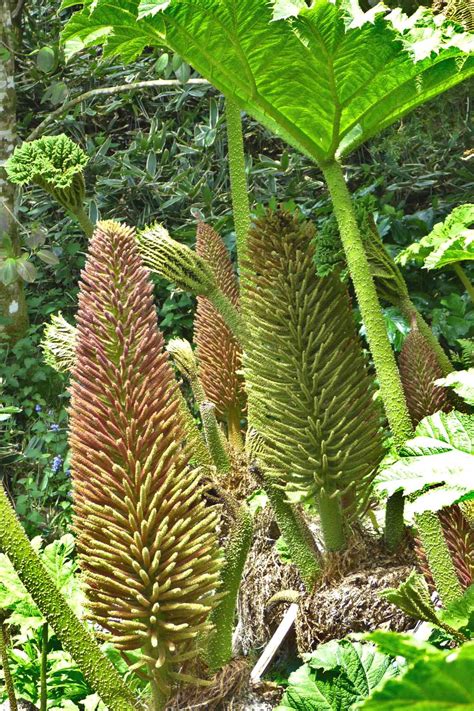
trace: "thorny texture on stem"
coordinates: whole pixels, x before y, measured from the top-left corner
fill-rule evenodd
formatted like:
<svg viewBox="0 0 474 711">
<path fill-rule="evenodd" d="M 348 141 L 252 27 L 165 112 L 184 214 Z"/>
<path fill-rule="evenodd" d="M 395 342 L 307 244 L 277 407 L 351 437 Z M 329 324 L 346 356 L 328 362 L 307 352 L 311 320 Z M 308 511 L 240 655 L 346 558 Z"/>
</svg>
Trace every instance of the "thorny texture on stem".
<svg viewBox="0 0 474 711">
<path fill-rule="evenodd" d="M 441 410 L 447 412 L 453 409 L 450 398 L 448 389 L 434 385 L 434 381 L 442 377 L 443 373 L 437 355 L 418 329 L 415 318 L 412 323 L 412 328 L 403 345 L 399 360 L 400 373 L 408 407 L 414 428 L 425 417 Z"/>
<path fill-rule="evenodd" d="M 396 445 L 400 446 L 413 434 L 413 430 L 395 358 L 388 337 L 378 297 L 355 215 L 351 197 L 347 187 L 341 165 L 334 161 L 321 166 L 330 192 L 351 277 L 353 283 L 378 377 L 383 402 Z"/>
<path fill-rule="evenodd" d="M 241 367 L 242 350 L 221 315 L 206 297 L 198 297 L 196 315 L 194 323 L 194 341 L 197 347 L 199 375 L 208 399 L 215 403 L 217 419 L 228 423 L 230 418 L 239 417 L 243 402 L 243 384 L 238 372 Z M 235 308 L 239 309 L 239 293 L 238 284 L 228 252 L 220 236 L 208 225 L 201 223 L 197 227 L 196 251 L 211 267 L 215 275 L 218 286 Z"/>
<path fill-rule="evenodd" d="M 216 528 L 218 521 L 217 511 L 205 503 L 199 470 L 188 467 L 190 453 L 183 443 L 183 430 L 174 378 L 157 324 L 152 282 L 141 261 L 133 231 L 110 221 L 99 224 L 91 241 L 87 263 L 81 278 L 77 321 L 76 360 L 73 372 L 70 438 L 74 502 L 74 521 L 79 555 L 88 601 L 88 615 L 127 658 L 127 651 L 142 650 L 138 666 L 165 699 L 174 680 L 179 681 L 183 663 L 199 654 L 199 639 L 211 629 L 207 618 L 216 603 L 220 564 Z"/>
<path fill-rule="evenodd" d="M 248 187 L 246 178 L 243 133 L 241 111 L 235 99 L 227 96 L 226 101 L 226 114 L 228 145 L 228 156 L 232 203 L 237 246 L 237 254 L 238 262 L 244 271 L 246 258 L 248 233 L 251 225 Z M 245 278 L 243 281 L 245 286 Z"/>
<path fill-rule="evenodd" d="M 9 639 L 9 634 L 7 626 L 4 619 L 3 611 L 0 611 L 0 664 L 3 670 L 3 678 L 9 706 L 9 711 L 18 711 L 18 708 L 13 681 L 10 668 L 8 655 Z"/>
<path fill-rule="evenodd" d="M 13 152 L 16 140 L 15 130 L 16 126 L 16 98 L 14 69 L 15 31 L 12 21 L 12 3 L 8 0 L 0 0 L 0 50 L 2 54 L 0 61 L 0 235 L 5 234 L 11 239 L 13 251 L 17 257 L 20 252 L 20 242 L 15 215 L 15 187 L 7 180 L 4 165 Z M 7 324 L 0 324 L 0 336 L 14 341 L 23 336 L 28 326 L 28 316 L 23 281 L 18 278 L 9 285 L 0 284 L 0 316 Z"/>
<path fill-rule="evenodd" d="M 447 542 L 444 536 L 438 515 L 434 512 L 427 511 L 416 516 L 416 525 L 418 529 L 419 536 L 434 582 L 437 591 L 444 606 L 448 606 L 462 597 L 463 590 L 454 565 Z"/>
<path fill-rule="evenodd" d="M 469 523 L 458 505 L 454 505 L 445 508 L 438 512 L 438 516 L 446 543 L 450 553 L 453 564 L 462 587 L 465 591 L 474 581 L 474 530 Z M 428 584 L 434 589 L 435 586 L 426 555 L 421 541 L 417 540 L 415 548 L 419 566 Z"/>
<path fill-rule="evenodd" d="M 263 439 L 260 457 L 266 472 L 295 492 L 318 503 L 324 497 L 324 511 L 329 510 L 329 501 L 344 510 L 346 522 L 365 508 L 377 466 L 384 454 L 380 429 L 381 411 L 373 399 L 374 385 L 368 373 L 360 344 L 356 334 L 350 302 L 346 290 L 337 275 L 318 279 L 314 270 L 313 228 L 307 223 L 299 223 L 297 216 L 282 211 L 273 213 L 256 222 L 249 235 L 249 258 L 254 272 L 249 275 L 247 312 L 249 339 L 244 361 L 253 425 Z M 340 548 L 342 537 L 332 535 L 328 526 L 327 548 Z"/>
</svg>

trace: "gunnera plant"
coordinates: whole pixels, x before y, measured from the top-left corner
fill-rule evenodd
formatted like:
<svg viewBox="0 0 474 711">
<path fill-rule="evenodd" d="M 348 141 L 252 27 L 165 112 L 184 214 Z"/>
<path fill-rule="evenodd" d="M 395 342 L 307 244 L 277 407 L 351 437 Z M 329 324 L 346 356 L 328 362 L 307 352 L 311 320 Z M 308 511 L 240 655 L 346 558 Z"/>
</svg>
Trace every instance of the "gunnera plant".
<svg viewBox="0 0 474 711">
<path fill-rule="evenodd" d="M 244 307 L 248 323 L 249 336 L 244 362 L 249 402 L 249 418 L 264 442 L 259 455 L 263 468 L 274 481 L 285 486 L 288 493 L 317 504 L 327 551 L 344 548 L 348 523 L 364 509 L 371 491 L 371 483 L 383 454 L 381 427 L 381 412 L 374 398 L 374 388 L 356 333 L 349 297 L 337 274 L 319 279 L 314 268 L 314 227 L 286 211 L 269 212 L 251 228 L 248 243 L 249 273 L 247 286 L 248 300 Z"/>
<path fill-rule="evenodd" d="M 415 427 L 423 418 L 440 410 L 447 412 L 453 409 L 449 395 L 449 391 L 445 388 L 435 385 L 435 381 L 442 377 L 443 372 L 436 354 L 419 330 L 416 321 L 413 319 L 411 330 L 404 342 L 399 359 L 400 374 L 411 419 Z"/>
<path fill-rule="evenodd" d="M 34 184 L 42 188 L 77 219 L 87 236 L 91 235 L 93 227 L 91 222 L 84 209 L 85 187 L 83 171 L 88 162 L 88 157 L 81 148 L 64 134 L 54 136 L 46 136 L 30 142 L 26 142 L 17 147 L 5 167 L 9 178 L 12 183 L 20 185 Z"/>
<path fill-rule="evenodd" d="M 226 423 L 229 439 L 237 448 L 242 449 L 241 426 L 240 422 L 243 405 L 243 383 L 238 371 L 241 367 L 242 352 L 240 347 L 223 318 L 207 297 L 198 296 L 196 314 L 194 324 L 194 341 L 197 347 L 199 377 L 208 398 L 216 406 L 216 415 L 219 420 Z M 221 238 L 213 228 L 201 222 L 197 227 L 196 251 L 211 267 L 215 275 L 219 288 L 237 310 L 239 307 L 239 288 L 230 257 Z"/>
<path fill-rule="evenodd" d="M 218 600 L 220 557 L 216 533 L 218 512 L 204 500 L 200 471 L 189 466 L 190 452 L 184 441 L 184 429 L 173 375 L 158 327 L 149 274 L 141 262 L 133 230 L 113 222 L 101 222 L 91 240 L 87 262 L 81 277 L 77 322 L 76 357 L 72 373 L 70 438 L 74 507 L 74 527 L 88 605 L 88 617 L 128 660 L 127 653 L 140 651 L 140 659 L 130 667 L 150 679 L 155 710 L 164 707 L 173 683 L 190 677 L 183 673 L 183 664 L 197 656 L 210 629 L 209 616 Z"/>
</svg>

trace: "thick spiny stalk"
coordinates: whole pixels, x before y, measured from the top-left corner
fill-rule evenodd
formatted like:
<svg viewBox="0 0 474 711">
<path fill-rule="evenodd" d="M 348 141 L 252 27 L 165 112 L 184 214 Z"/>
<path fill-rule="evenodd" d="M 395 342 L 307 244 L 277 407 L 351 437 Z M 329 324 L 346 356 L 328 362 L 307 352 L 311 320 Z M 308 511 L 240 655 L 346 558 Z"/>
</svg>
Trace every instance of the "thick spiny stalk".
<svg viewBox="0 0 474 711">
<path fill-rule="evenodd" d="M 239 265 L 243 265 L 246 259 L 247 239 L 251 223 L 250 214 L 249 196 L 245 168 L 245 160 L 242 121 L 240 109 L 235 99 L 227 96 L 226 101 L 226 116 L 227 126 L 229 170 L 231 186 L 231 192 L 237 248 L 237 254 Z"/>
<path fill-rule="evenodd" d="M 276 483 L 283 482 L 287 488 L 319 505 L 326 545 L 329 550 L 337 550 L 344 545 L 344 524 L 365 508 L 374 475 L 383 453 L 380 425 L 381 414 L 373 398 L 373 387 L 356 334 L 350 303 L 344 287 L 337 276 L 317 278 L 313 263 L 313 229 L 288 213 L 270 213 L 254 225 L 249 236 L 249 255 L 254 271 L 248 278 L 248 321 L 249 339 L 244 361 L 252 422 L 264 442 L 259 457 L 265 471 Z"/>
<path fill-rule="evenodd" d="M 3 670 L 3 678 L 9 706 L 9 711 L 18 711 L 18 706 L 16 698 L 13 680 L 11 673 L 8 654 L 9 644 L 9 635 L 7 625 L 5 624 L 3 611 L 0 611 L 0 664 Z"/>
<path fill-rule="evenodd" d="M 74 503 L 74 525 L 77 536 L 78 555 L 88 600 L 88 616 L 127 658 L 127 650 L 141 650 L 140 666 L 164 701 L 174 680 L 180 680 L 182 662 L 200 653 L 199 639 L 209 631 L 208 617 L 215 604 L 220 564 L 216 534 L 217 512 L 205 503 L 199 471 L 188 466 L 190 451 L 183 443 L 184 430 L 176 394 L 177 387 L 157 324 L 151 280 L 141 261 L 133 231 L 114 222 L 100 223 L 90 243 L 88 260 L 81 279 L 77 321 L 76 358 L 73 371 L 70 439 Z"/>
<path fill-rule="evenodd" d="M 352 202 L 340 164 L 334 161 L 321 166 L 330 192 L 352 281 L 356 294 L 378 378 L 384 407 L 392 432 L 396 446 L 401 446 L 413 434 L 413 430 L 396 362 L 388 337 L 379 301 L 355 215 Z M 388 547 L 395 548 L 400 539 L 400 533 L 403 529 L 403 499 L 398 498 L 394 501 L 388 503 L 385 534 Z"/>
<path fill-rule="evenodd" d="M 416 523 L 419 535 L 434 582 L 437 591 L 444 606 L 448 606 L 462 597 L 463 591 L 453 563 L 447 543 L 444 537 L 440 521 L 437 514 L 433 512 L 425 512 L 416 516 Z"/>
<path fill-rule="evenodd" d="M 241 448 L 240 425 L 240 416 L 243 404 L 243 388 L 242 379 L 238 372 L 241 367 L 242 352 L 240 347 L 226 323 L 207 297 L 198 296 L 196 315 L 194 325 L 194 340 L 196 344 L 199 370 L 199 378 L 203 385 L 208 399 L 215 404 L 218 419 L 227 423 L 228 432 L 233 435 L 234 442 Z M 237 281 L 228 252 L 220 236 L 208 225 L 201 223 L 197 227 L 196 251 L 211 267 L 215 275 L 218 286 L 235 308 L 239 309 L 239 290 Z"/>
</svg>

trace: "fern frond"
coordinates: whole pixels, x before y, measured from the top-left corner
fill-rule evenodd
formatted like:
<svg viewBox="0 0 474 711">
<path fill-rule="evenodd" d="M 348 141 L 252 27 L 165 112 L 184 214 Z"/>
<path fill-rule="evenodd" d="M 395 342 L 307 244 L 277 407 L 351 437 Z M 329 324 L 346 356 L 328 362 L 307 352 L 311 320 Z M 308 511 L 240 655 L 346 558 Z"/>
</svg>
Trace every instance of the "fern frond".
<svg viewBox="0 0 474 711">
<path fill-rule="evenodd" d="M 243 403 L 243 391 L 242 380 L 238 373 L 241 366 L 242 350 L 221 315 L 207 298 L 200 296 L 197 300 L 197 307 L 194 325 L 194 341 L 196 345 L 199 369 L 199 376 L 207 396 L 215 405 L 217 419 L 227 422 L 230 416 L 239 418 Z M 200 223 L 197 229 L 196 250 L 198 255 L 202 257 L 213 270 L 220 289 L 237 310 L 239 306 L 239 294 L 238 285 L 227 249 L 219 235 L 208 225 Z"/>
<path fill-rule="evenodd" d="M 81 280 L 77 321 L 76 358 L 72 375 L 72 396 L 70 438 L 74 504 L 74 526 L 77 536 L 78 554 L 88 600 L 88 617 L 108 634 L 108 638 L 120 651 L 139 650 L 149 678 L 166 695 L 174 674 L 180 671 L 179 658 L 199 652 L 199 638 L 209 630 L 208 616 L 215 605 L 220 563 L 216 533 L 217 512 L 205 504 L 199 471 L 188 466 L 190 453 L 183 443 L 184 430 L 176 394 L 177 385 L 157 325 L 152 283 L 141 261 L 133 231 L 112 222 L 101 222 L 94 234 Z"/>
<path fill-rule="evenodd" d="M 448 389 L 434 385 L 434 381 L 442 377 L 442 371 L 437 357 L 430 345 L 419 331 L 414 321 L 411 330 L 405 341 L 399 359 L 399 369 L 409 411 L 414 427 L 424 418 L 440 410 L 447 412 L 452 409 Z"/>
<path fill-rule="evenodd" d="M 287 488 L 315 501 L 321 511 L 339 505 L 350 517 L 365 506 L 372 480 L 383 453 L 382 439 L 380 429 L 381 413 L 373 397 L 373 387 L 356 333 L 350 302 L 345 288 L 336 275 L 319 279 L 314 272 L 313 228 L 285 211 L 269 213 L 255 224 L 249 235 L 249 263 L 252 267 L 249 277 L 247 313 L 249 338 L 244 360 L 252 423 L 265 443 L 258 456 L 273 477 L 287 484 Z"/>
</svg>

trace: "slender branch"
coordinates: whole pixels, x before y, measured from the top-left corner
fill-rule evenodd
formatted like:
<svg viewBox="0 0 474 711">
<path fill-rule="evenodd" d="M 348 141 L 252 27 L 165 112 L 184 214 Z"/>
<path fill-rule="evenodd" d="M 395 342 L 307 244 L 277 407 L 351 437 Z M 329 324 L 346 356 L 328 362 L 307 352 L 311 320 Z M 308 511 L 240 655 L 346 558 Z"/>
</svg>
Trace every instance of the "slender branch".
<svg viewBox="0 0 474 711">
<path fill-rule="evenodd" d="M 101 96 L 110 96 L 119 93 L 134 91 L 141 89 L 180 87 L 191 85 L 197 85 L 212 86 L 207 80 L 199 78 L 194 79 L 190 79 L 186 82 L 182 82 L 178 80 L 149 80 L 118 85 L 110 87 L 104 87 L 90 90 L 79 95 L 66 102 L 60 107 L 49 114 L 28 136 L 25 140 L 30 141 L 36 139 L 53 120 L 67 112 L 76 105 L 88 100 Z"/>
<path fill-rule="evenodd" d="M 463 268 L 459 263 L 452 264 L 453 269 L 463 285 L 470 297 L 472 302 L 474 303 L 474 287 Z"/>
</svg>

